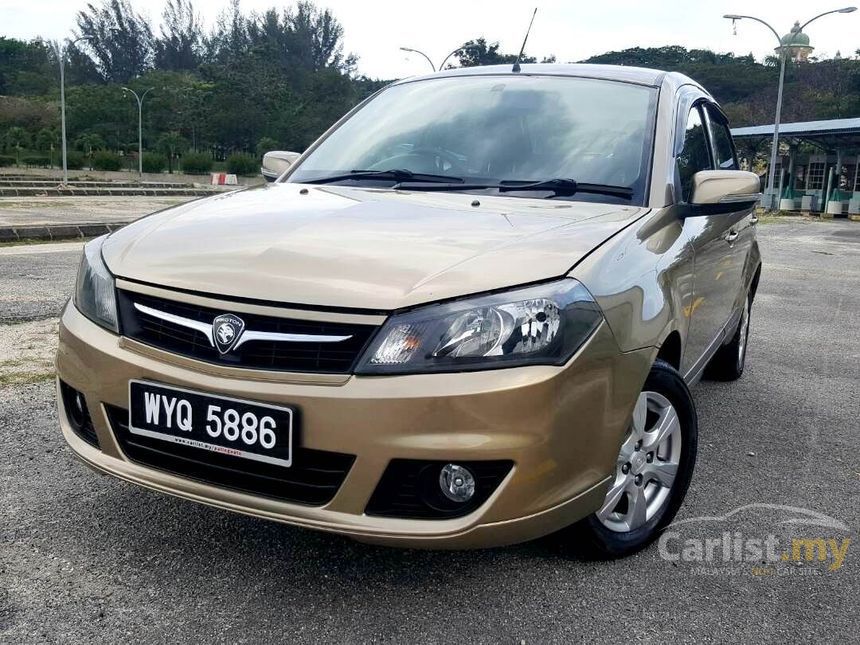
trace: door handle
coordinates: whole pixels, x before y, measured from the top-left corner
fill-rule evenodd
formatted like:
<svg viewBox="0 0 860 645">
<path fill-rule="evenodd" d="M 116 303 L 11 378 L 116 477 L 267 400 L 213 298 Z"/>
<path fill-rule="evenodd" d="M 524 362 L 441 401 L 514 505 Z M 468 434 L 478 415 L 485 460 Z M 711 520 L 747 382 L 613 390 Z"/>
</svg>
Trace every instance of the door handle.
<svg viewBox="0 0 860 645">
<path fill-rule="evenodd" d="M 725 240 L 730 244 L 734 242 L 738 237 L 739 233 L 735 230 L 730 230 L 725 236 Z"/>
<path fill-rule="evenodd" d="M 758 223 L 759 219 L 760 218 L 756 215 L 752 215 L 750 222 L 751 225 L 755 225 Z"/>
</svg>

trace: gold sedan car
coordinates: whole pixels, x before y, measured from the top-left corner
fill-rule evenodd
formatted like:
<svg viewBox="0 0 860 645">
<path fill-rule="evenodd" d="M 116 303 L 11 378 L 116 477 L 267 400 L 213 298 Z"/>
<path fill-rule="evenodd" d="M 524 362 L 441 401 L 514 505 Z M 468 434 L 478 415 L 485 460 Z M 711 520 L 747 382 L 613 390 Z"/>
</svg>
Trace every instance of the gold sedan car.
<svg viewBox="0 0 860 645">
<path fill-rule="evenodd" d="M 688 388 L 706 371 L 718 379 L 736 379 L 743 372 L 749 317 L 761 267 L 755 233 L 759 178 L 740 169 L 726 119 L 706 90 L 682 75 L 635 68 L 580 65 L 522 65 L 453 70 L 394 83 L 355 108 L 301 155 L 270 155 L 286 169 L 272 184 L 195 201 L 152 215 L 85 246 L 74 298 L 63 311 L 57 364 L 60 425 L 71 448 L 87 465 L 135 484 L 229 510 L 378 543 L 426 548 L 461 548 L 511 544 L 567 528 L 571 545 L 601 556 L 621 556 L 641 548 L 674 518 L 690 482 L 696 456 L 697 418 Z"/>
</svg>

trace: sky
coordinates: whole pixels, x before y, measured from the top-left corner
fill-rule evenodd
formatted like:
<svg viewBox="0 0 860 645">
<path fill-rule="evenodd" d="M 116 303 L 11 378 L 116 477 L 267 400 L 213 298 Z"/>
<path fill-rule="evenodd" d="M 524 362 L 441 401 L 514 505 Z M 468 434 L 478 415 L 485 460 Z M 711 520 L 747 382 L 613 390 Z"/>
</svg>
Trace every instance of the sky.
<svg viewBox="0 0 860 645">
<path fill-rule="evenodd" d="M 426 59 L 398 50 L 401 45 L 425 51 L 437 65 L 452 50 L 465 41 L 483 36 L 490 42 L 499 41 L 504 52 L 518 51 L 534 6 L 539 8 L 526 52 L 539 58 L 555 54 L 559 62 L 577 61 L 596 54 L 638 46 L 678 45 L 739 54 L 753 53 L 759 60 L 770 54 L 777 41 L 771 32 L 760 24 L 747 20 L 738 22 L 735 36 L 730 21 L 722 18 L 723 13 L 748 13 L 769 22 L 781 34 L 788 32 L 796 19 L 803 22 L 823 11 L 842 7 L 853 0 L 803 0 L 661 0 L 635 1 L 535 0 L 528 2 L 505 0 L 430 0 L 421 3 L 404 0 L 317 0 L 317 6 L 330 8 L 345 29 L 345 50 L 359 56 L 358 72 L 373 78 L 393 79 L 431 71 Z M 0 35 L 26 39 L 38 36 L 48 39 L 68 36 L 74 28 L 76 12 L 86 7 L 87 0 L 0 0 Z M 821 18 L 806 29 L 819 57 L 832 57 L 838 50 L 845 57 L 860 49 L 860 10 L 852 14 L 837 14 Z M 192 0 L 208 28 L 229 1 L 225 0 Z M 165 0 L 131 0 L 134 8 L 158 23 Z M 244 11 L 259 11 L 291 4 L 282 0 L 240 0 Z"/>
</svg>

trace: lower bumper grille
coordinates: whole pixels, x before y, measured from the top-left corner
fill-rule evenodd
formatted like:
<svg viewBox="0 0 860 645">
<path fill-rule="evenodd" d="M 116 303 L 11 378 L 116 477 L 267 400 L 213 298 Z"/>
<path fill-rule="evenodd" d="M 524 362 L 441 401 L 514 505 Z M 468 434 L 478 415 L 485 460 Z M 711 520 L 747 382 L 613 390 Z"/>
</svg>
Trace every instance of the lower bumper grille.
<svg viewBox="0 0 860 645">
<path fill-rule="evenodd" d="M 99 448 L 99 442 L 85 398 L 82 393 L 76 390 L 64 382 L 60 380 L 60 393 L 66 416 L 72 429 L 76 435 L 94 447 Z"/>
<path fill-rule="evenodd" d="M 480 507 L 491 495 L 511 470 L 513 462 L 508 460 L 488 461 L 456 461 L 456 463 L 467 468 L 474 474 L 476 482 L 474 497 L 464 503 L 453 502 L 442 495 L 439 485 L 439 474 L 446 461 L 433 461 L 394 459 L 389 463 L 366 508 L 365 514 L 373 516 L 419 519 L 446 519 L 464 516 Z"/>
<path fill-rule="evenodd" d="M 239 458 L 132 434 L 128 428 L 128 411 L 122 408 L 106 405 L 108 416 L 115 435 L 124 454 L 134 462 L 174 474 L 222 487 L 284 501 L 312 506 L 321 506 L 329 502 L 339 490 L 355 459 L 354 455 L 296 447 L 293 451 L 293 465 L 289 468 Z"/>
</svg>

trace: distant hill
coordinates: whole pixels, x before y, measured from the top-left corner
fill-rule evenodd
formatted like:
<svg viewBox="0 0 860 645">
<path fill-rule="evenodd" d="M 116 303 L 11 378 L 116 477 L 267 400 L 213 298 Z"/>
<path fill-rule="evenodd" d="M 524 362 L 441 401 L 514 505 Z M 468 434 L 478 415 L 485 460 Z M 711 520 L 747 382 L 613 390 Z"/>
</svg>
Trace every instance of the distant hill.
<svg viewBox="0 0 860 645">
<path fill-rule="evenodd" d="M 666 46 L 657 48 L 633 48 L 594 56 L 582 62 L 648 67 L 684 73 L 700 83 L 721 103 L 733 126 L 773 123 L 779 72 L 777 57 L 770 58 L 763 64 L 755 61 L 752 55 L 738 56 L 675 46 Z M 853 58 L 838 58 L 800 63 L 791 63 L 787 66 L 782 117 L 784 122 L 839 118 L 860 117 L 860 53 Z"/>
</svg>

